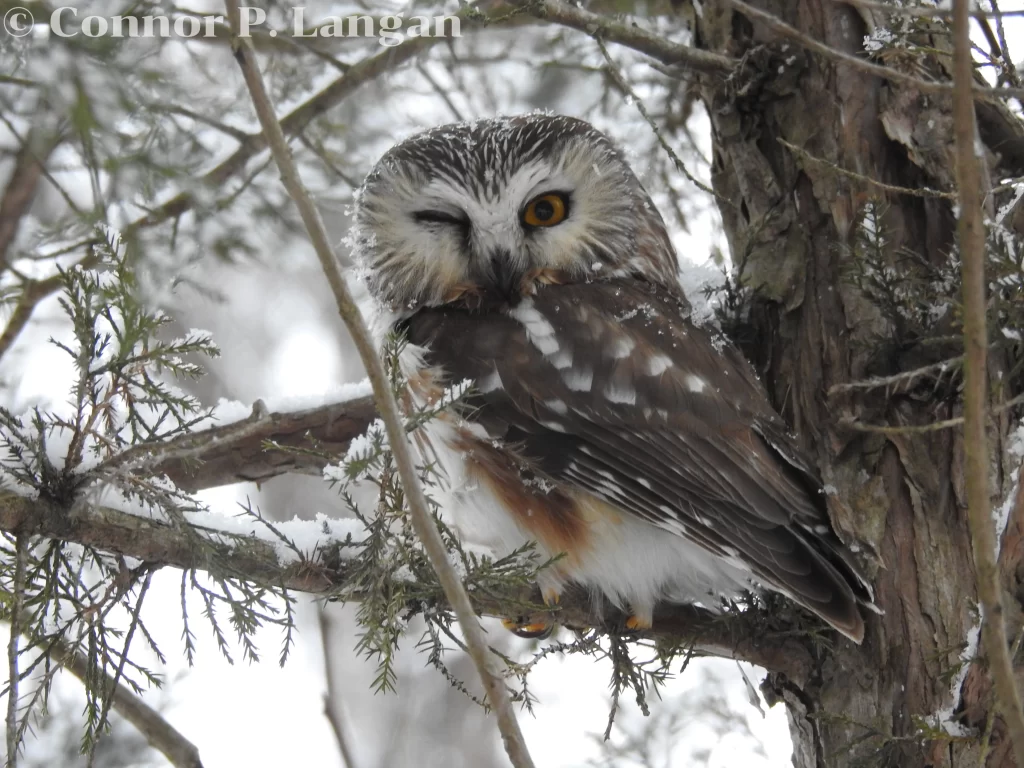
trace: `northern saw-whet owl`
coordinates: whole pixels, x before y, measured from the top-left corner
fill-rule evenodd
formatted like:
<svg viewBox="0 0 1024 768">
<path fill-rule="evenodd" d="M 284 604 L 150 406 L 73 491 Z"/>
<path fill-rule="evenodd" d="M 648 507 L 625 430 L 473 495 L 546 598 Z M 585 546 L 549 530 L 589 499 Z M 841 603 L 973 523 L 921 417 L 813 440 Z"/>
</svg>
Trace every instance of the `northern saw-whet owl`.
<svg viewBox="0 0 1024 768">
<path fill-rule="evenodd" d="M 589 123 L 568 117 L 531 114 L 443 126 L 411 137 L 389 150 L 371 171 L 358 194 L 352 239 L 354 254 L 377 306 L 379 329 L 404 331 L 408 341 L 400 360 L 412 399 L 422 404 L 437 398 L 450 385 L 471 379 L 474 393 L 458 412 L 430 422 L 414 435 L 414 445 L 444 476 L 443 508 L 465 541 L 490 548 L 498 557 L 532 541 L 543 556 L 565 555 L 538 574 L 542 597 L 550 605 L 569 582 L 581 585 L 627 612 L 630 629 L 650 628 L 656 602 L 696 603 L 712 609 L 743 591 L 765 588 L 784 594 L 858 643 L 864 636 L 860 604 L 871 606 L 871 592 L 830 524 L 821 481 L 771 405 L 749 363 L 719 333 L 694 323 L 678 278 L 677 259 L 663 220 L 619 150 Z M 525 636 L 544 636 L 550 621 L 517 626 Z"/>
</svg>

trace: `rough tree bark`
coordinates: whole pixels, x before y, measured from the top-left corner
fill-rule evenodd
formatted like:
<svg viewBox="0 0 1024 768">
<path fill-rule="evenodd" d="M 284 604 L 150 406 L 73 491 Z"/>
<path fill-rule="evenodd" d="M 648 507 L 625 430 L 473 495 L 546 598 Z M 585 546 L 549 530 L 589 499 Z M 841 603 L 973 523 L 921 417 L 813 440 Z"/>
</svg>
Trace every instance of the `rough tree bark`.
<svg viewBox="0 0 1024 768">
<path fill-rule="evenodd" d="M 755 13 L 728 2 L 705 3 L 696 17 L 695 39 L 700 48 L 747 60 L 742 74 L 728 79 L 704 79 L 700 91 L 713 127 L 713 181 L 741 285 L 754 290 L 743 329 L 748 347 L 777 406 L 820 461 L 825 480 L 837 489 L 836 522 L 876 554 L 875 590 L 884 615 L 870 618 L 864 645 L 839 642 L 802 687 L 776 673 L 764 685 L 789 705 L 797 768 L 863 766 L 1014 765 L 1000 720 L 995 720 L 988 757 L 981 756 L 983 738 L 951 739 L 926 727 L 926 718 L 945 708 L 954 708 L 963 725 L 984 734 L 993 696 L 981 662 L 971 665 L 960 701 L 951 701 L 950 685 L 970 630 L 977 625 L 975 583 L 965 508 L 962 441 L 959 430 L 884 435 L 851 430 L 841 422 L 846 414 L 874 424 L 923 424 L 960 414 L 949 395 L 891 397 L 891 392 L 830 395 L 832 387 L 869 376 L 890 375 L 959 354 L 955 344 L 940 350 L 899 339 L 878 310 L 844 280 L 852 261 L 857 218 L 869 198 L 885 201 L 886 252 L 895 268 L 905 268 L 907 251 L 936 265 L 945 261 L 955 242 L 953 203 L 948 197 L 898 194 L 835 168 L 899 187 L 955 191 L 951 100 L 948 94 L 922 94 L 911 85 L 884 81 L 855 67 L 807 52 L 798 41 L 758 20 Z M 750 0 L 800 32 L 847 54 L 863 56 L 863 41 L 873 22 L 868 12 L 833 0 Z M 1020 126 L 999 104 L 978 101 L 978 121 L 992 175 L 1020 175 Z M 1007 633 L 1012 638 L 1020 631 L 1022 528 L 1018 505 L 1004 537 L 1000 564 L 1007 593 Z M 991 431 L 993 505 L 1011 490 L 1006 419 L 998 419 Z M 946 79 L 951 62 L 940 54 L 923 59 L 916 53 L 914 61 L 887 60 L 887 64 L 929 79 Z M 937 50 L 952 50 L 949 37 L 936 36 L 927 42 Z"/>
</svg>

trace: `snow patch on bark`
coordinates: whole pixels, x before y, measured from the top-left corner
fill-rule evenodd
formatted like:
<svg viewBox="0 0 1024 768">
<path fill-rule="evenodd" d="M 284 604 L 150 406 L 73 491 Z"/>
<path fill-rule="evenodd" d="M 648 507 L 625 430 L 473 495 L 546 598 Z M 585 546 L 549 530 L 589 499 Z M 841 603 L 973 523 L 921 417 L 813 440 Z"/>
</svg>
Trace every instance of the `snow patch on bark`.
<svg viewBox="0 0 1024 768">
<path fill-rule="evenodd" d="M 961 664 L 951 684 L 949 705 L 939 710 L 928 718 L 929 724 L 944 731 L 951 736 L 958 737 L 970 736 L 969 730 L 955 720 L 954 713 L 961 700 L 963 686 L 972 663 L 977 656 L 981 628 L 984 617 L 983 607 L 978 603 L 977 608 L 978 619 L 967 633 L 964 648 L 960 655 Z M 992 509 L 996 538 L 996 558 L 998 558 L 1003 536 L 1019 491 L 1020 476 L 1020 466 L 1011 471 L 1010 488 L 1002 504 Z M 1008 453 L 1018 459 L 1024 458 L 1024 422 L 1009 434 Z"/>
</svg>

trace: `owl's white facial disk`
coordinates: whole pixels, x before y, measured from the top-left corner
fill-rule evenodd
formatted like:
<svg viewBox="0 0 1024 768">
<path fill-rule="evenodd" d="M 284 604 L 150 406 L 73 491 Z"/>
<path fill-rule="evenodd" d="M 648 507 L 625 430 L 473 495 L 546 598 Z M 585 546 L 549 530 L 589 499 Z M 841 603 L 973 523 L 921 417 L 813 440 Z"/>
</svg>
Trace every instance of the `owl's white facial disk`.
<svg viewBox="0 0 1024 768">
<path fill-rule="evenodd" d="M 354 234 L 358 259 L 368 271 L 371 291 L 394 308 L 442 304 L 465 289 L 511 298 L 529 273 L 556 271 L 563 281 L 579 281 L 632 273 L 655 279 L 674 279 L 675 259 L 661 220 L 635 176 L 612 144 L 588 124 L 569 118 L 533 115 L 438 128 L 400 143 L 382 158 L 360 191 Z M 548 226 L 531 223 L 530 210 L 550 211 L 550 207 L 531 208 L 531 203 L 550 194 L 564 202 L 564 215 Z M 652 256 L 641 251 L 653 247 L 660 252 Z"/>
</svg>

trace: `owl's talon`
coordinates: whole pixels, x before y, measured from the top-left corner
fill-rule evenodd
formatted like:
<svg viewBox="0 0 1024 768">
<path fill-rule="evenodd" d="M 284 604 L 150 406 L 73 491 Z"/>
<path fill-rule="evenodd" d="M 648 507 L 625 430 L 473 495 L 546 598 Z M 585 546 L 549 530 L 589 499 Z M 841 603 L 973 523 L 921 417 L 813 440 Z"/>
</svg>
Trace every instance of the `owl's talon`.
<svg viewBox="0 0 1024 768">
<path fill-rule="evenodd" d="M 560 593 L 556 588 L 543 588 L 541 592 L 543 602 L 547 606 L 552 606 L 560 604 Z"/>
<path fill-rule="evenodd" d="M 640 631 L 652 629 L 652 621 L 650 618 L 642 617 L 635 615 L 631 615 L 626 619 L 625 624 L 626 628 L 633 631 Z"/>
<path fill-rule="evenodd" d="M 503 625 L 506 629 L 519 637 L 526 639 L 545 639 L 551 635 L 555 626 L 554 622 L 540 621 L 521 623 L 511 619 L 501 619 Z"/>
</svg>

